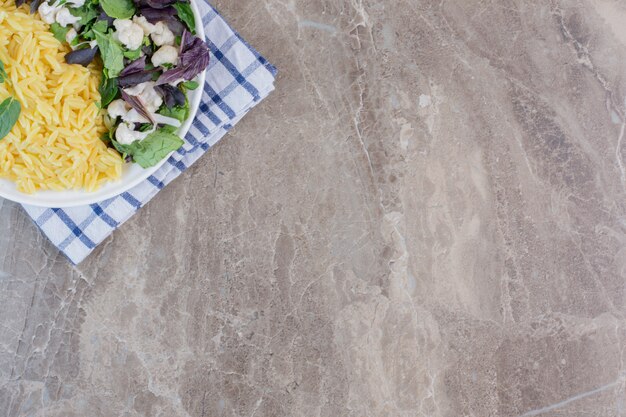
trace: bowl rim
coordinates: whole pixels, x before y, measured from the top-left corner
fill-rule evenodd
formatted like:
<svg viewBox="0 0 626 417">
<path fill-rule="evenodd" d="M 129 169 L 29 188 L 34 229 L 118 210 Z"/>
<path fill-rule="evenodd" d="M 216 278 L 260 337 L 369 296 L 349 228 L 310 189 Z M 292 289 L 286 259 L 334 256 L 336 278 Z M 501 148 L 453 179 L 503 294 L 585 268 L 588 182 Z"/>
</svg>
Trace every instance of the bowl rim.
<svg viewBox="0 0 626 417">
<path fill-rule="evenodd" d="M 94 204 L 104 201 L 122 194 L 133 188 L 151 176 L 163 166 L 175 151 L 174 150 L 155 166 L 143 170 L 140 174 L 135 176 L 130 180 L 124 181 L 123 176 L 118 180 L 110 182 L 104 185 L 118 184 L 118 186 L 105 191 L 97 190 L 93 192 L 88 192 L 83 189 L 56 191 L 49 190 L 36 192 L 32 194 L 26 194 L 19 191 L 14 186 L 8 190 L 1 187 L 2 183 L 15 183 L 11 180 L 0 178 L 0 197 L 17 203 L 39 207 L 64 208 Z M 177 134 L 184 139 L 191 127 L 199 109 L 203 93 L 203 87 L 206 81 L 206 71 L 204 71 L 195 78 L 201 87 L 187 94 L 190 96 L 190 116 L 183 123 Z M 196 27 L 196 36 L 206 40 L 202 17 L 195 0 L 189 0 L 194 15 Z M 63 196 L 67 197 L 67 201 L 58 201 Z M 55 198 L 51 198 L 54 194 Z"/>
</svg>

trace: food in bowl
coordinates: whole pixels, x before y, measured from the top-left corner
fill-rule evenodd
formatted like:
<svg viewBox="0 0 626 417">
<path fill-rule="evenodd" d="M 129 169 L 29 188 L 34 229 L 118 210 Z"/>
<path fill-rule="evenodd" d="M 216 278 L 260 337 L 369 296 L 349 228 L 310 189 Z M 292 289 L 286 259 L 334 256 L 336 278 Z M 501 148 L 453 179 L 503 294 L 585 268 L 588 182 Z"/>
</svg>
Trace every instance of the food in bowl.
<svg viewBox="0 0 626 417">
<path fill-rule="evenodd" d="M 106 182 L 120 178 L 124 161 L 136 163 L 144 168 L 152 167 L 183 145 L 183 141 L 175 132 L 190 115 L 187 92 L 200 87 L 195 80 L 209 65 L 209 49 L 205 42 L 194 35 L 195 21 L 188 0 L 59 0 L 47 2 L 17 0 L 17 9 L 11 0 L 0 0 L 0 77 L 0 176 L 15 181 L 19 191 L 30 193 L 40 190 L 96 189 Z"/>
</svg>

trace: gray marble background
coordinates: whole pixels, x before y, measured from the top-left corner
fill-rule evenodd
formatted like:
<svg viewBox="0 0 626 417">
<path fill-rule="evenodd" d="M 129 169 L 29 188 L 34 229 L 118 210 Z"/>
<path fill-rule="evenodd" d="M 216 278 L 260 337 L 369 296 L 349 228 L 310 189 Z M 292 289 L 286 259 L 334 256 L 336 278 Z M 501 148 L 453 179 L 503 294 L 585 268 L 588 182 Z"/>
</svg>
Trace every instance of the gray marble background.
<svg viewBox="0 0 626 417">
<path fill-rule="evenodd" d="M 626 416 L 626 215 L 626 145 L 626 0 L 219 0 L 214 3 L 237 29 L 280 69 L 276 92 L 187 173 L 180 177 L 76 268 L 69 265 L 15 204 L 0 201 L 0 417 L 219 416 Z"/>
</svg>

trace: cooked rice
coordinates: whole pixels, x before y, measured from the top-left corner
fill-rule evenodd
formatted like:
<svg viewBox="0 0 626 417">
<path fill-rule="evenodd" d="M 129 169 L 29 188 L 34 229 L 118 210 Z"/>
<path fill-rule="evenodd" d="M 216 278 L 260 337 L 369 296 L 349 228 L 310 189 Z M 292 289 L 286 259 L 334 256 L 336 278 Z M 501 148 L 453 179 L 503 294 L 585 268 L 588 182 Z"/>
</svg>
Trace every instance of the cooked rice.
<svg viewBox="0 0 626 417">
<path fill-rule="evenodd" d="M 53 190 L 82 189 L 93 192 L 105 182 L 120 178 L 122 170 L 122 158 L 116 151 L 107 147 L 100 137 L 107 131 L 96 103 L 101 99 L 97 89 L 101 71 L 93 64 L 87 69 L 79 65 L 69 65 L 64 62 L 64 56 L 68 49 L 54 38 L 47 26 L 36 15 L 30 15 L 26 5 L 16 10 L 14 0 L 0 0 L 0 56 L 11 81 L 0 84 L 0 102 L 11 95 L 17 98 L 23 107 L 17 124 L 4 139 L 0 139 L 0 176 L 14 181 L 21 192 L 30 193 L 40 190 Z"/>
</svg>

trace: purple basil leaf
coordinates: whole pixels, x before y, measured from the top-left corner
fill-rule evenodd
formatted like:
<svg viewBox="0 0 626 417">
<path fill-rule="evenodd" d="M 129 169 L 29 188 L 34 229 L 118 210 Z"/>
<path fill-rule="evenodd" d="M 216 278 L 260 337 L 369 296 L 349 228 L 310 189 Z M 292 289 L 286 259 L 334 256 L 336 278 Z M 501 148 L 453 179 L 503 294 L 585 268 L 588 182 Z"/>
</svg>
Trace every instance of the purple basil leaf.
<svg viewBox="0 0 626 417">
<path fill-rule="evenodd" d="M 97 50 L 96 46 L 95 48 L 89 48 L 76 50 L 69 53 L 65 55 L 65 59 L 66 63 L 71 64 L 78 64 L 82 65 L 86 67 L 92 62 L 95 57 Z"/>
<path fill-rule="evenodd" d="M 156 123 L 152 116 L 145 106 L 141 99 L 135 96 L 128 95 L 123 89 L 121 93 L 123 100 L 127 103 L 133 108 L 141 115 L 147 119 L 154 125 Z"/>
<path fill-rule="evenodd" d="M 31 14 L 35 14 L 37 11 L 42 1 L 43 0 L 33 0 L 30 5 L 30 12 Z"/>
<path fill-rule="evenodd" d="M 18 8 L 24 4 L 25 4 L 25 0 L 16 0 L 15 3 Z"/>
<path fill-rule="evenodd" d="M 144 70 L 146 65 L 146 57 L 144 56 L 140 58 L 139 58 L 128 65 L 121 71 L 119 75 L 122 76 L 128 75 L 139 72 Z"/>
<path fill-rule="evenodd" d="M 156 83 L 158 85 L 168 84 L 179 79 L 191 80 L 197 75 L 206 69 L 210 60 L 210 56 L 209 49 L 205 42 L 199 38 L 191 35 L 185 30 L 181 42 L 180 64 L 175 68 L 164 72 L 159 78 Z"/>
<path fill-rule="evenodd" d="M 158 9 L 150 7 L 143 7 L 139 10 L 139 14 L 144 16 L 149 22 L 155 24 L 160 21 L 166 21 L 172 18 L 176 15 L 176 11 L 173 7 L 169 6 L 164 8 Z"/>
<path fill-rule="evenodd" d="M 186 96 L 179 88 L 172 86 L 168 84 L 163 85 L 155 86 L 155 90 L 163 97 L 166 107 L 170 109 L 176 105 L 180 106 L 184 106 L 186 101 Z"/>
<path fill-rule="evenodd" d="M 168 27 L 173 34 L 177 36 L 180 36 L 183 32 L 185 30 L 185 26 L 176 18 L 172 18 L 168 20 L 167 19 L 166 23 Z"/>
<path fill-rule="evenodd" d="M 154 71 L 150 70 L 151 71 L 144 71 L 138 72 L 123 76 L 118 76 L 118 84 L 120 88 L 128 88 L 152 80 Z"/>
<path fill-rule="evenodd" d="M 166 7 L 170 6 L 175 3 L 176 3 L 177 0 L 145 0 L 148 6 L 152 7 L 153 8 L 162 9 Z"/>
<path fill-rule="evenodd" d="M 193 41 L 193 36 L 188 30 L 184 30 L 184 31 L 181 38 L 180 52 L 181 54 L 190 47 Z"/>
</svg>

